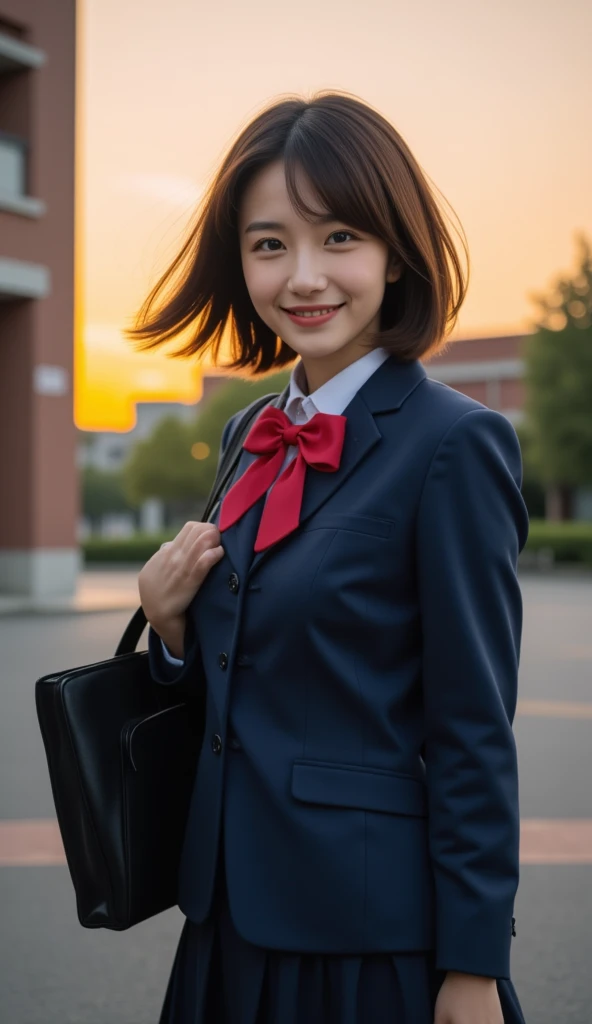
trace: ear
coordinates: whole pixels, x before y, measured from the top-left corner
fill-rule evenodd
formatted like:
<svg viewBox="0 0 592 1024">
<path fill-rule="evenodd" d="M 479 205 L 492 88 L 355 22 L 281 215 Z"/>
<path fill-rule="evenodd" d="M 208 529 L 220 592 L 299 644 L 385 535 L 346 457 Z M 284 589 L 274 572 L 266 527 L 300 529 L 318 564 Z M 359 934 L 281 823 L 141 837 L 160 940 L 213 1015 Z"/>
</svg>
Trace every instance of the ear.
<svg viewBox="0 0 592 1024">
<path fill-rule="evenodd" d="M 400 279 L 403 272 L 403 265 L 396 257 L 392 257 L 387 267 L 386 279 L 386 283 L 393 283 Z"/>
</svg>

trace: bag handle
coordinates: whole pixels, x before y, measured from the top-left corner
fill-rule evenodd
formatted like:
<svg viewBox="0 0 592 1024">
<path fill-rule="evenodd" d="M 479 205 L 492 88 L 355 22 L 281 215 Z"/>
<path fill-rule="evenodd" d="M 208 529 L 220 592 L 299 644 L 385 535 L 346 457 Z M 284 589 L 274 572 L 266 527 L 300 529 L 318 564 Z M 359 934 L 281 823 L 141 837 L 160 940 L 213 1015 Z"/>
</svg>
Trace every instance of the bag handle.
<svg viewBox="0 0 592 1024">
<path fill-rule="evenodd" d="M 219 464 L 214 482 L 203 515 L 202 522 L 208 522 L 212 518 L 227 486 L 235 471 L 242 453 L 242 445 L 250 429 L 252 423 L 264 406 L 271 405 L 281 408 L 285 405 L 289 391 L 289 384 L 281 394 L 269 394 L 255 400 L 240 414 Z M 115 652 L 115 656 L 133 653 L 147 624 L 147 620 L 142 605 L 135 612 L 125 628 Z"/>
</svg>

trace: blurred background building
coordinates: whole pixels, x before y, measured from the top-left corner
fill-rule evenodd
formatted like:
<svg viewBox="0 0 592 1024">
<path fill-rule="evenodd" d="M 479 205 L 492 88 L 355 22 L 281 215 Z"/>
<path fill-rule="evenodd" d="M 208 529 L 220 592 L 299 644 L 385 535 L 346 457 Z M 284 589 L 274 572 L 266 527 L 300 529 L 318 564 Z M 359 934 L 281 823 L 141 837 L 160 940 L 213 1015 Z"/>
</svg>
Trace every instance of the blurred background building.
<svg viewBox="0 0 592 1024">
<path fill-rule="evenodd" d="M 76 534 L 78 495 L 75 467 L 75 433 L 72 410 L 74 251 L 75 0 L 54 0 L 46 4 L 29 0 L 0 0 L 0 592 L 42 595 L 73 592 L 79 564 Z"/>
<path fill-rule="evenodd" d="M 76 464 L 82 477 L 90 469 L 102 474 L 103 481 L 122 472 L 136 445 L 149 439 L 162 421 L 171 417 L 188 425 L 193 424 L 213 393 L 225 385 L 226 379 L 222 375 L 204 374 L 202 378 L 202 392 L 199 401 L 192 404 L 177 402 L 136 401 L 136 424 L 130 431 L 79 431 Z M 165 521 L 165 503 L 156 496 L 145 500 L 138 509 L 111 509 L 98 516 L 89 517 L 88 510 L 81 506 L 77 532 L 79 541 L 83 541 L 94 532 L 104 537 L 130 537 L 137 530 L 148 533 L 162 531 Z M 113 505 L 119 504 L 119 495 Z"/>
<path fill-rule="evenodd" d="M 177 402 L 136 402 L 136 425 L 128 432 L 108 431 L 96 431 L 80 432 L 77 456 L 77 465 L 81 468 L 89 466 L 105 471 L 111 471 L 121 469 L 135 444 L 148 438 L 163 419 L 172 416 L 188 424 L 195 421 L 198 413 L 213 393 L 225 383 L 225 378 L 219 375 L 204 374 L 202 381 L 202 394 L 200 400 L 193 404 Z"/>
<path fill-rule="evenodd" d="M 528 335 L 512 335 L 500 337 L 484 337 L 457 341 L 444 352 L 437 356 L 426 365 L 428 376 L 460 391 L 493 409 L 500 411 L 516 426 L 523 422 L 525 396 L 523 346 Z"/>
</svg>

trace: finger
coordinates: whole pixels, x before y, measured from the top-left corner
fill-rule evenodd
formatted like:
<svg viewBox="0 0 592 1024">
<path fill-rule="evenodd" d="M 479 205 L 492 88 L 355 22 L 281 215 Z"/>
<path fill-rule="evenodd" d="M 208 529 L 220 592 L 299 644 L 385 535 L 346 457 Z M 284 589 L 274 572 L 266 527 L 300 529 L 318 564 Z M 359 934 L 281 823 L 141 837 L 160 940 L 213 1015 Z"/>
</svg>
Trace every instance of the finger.
<svg viewBox="0 0 592 1024">
<path fill-rule="evenodd" d="M 196 521 L 187 521 L 177 534 L 174 540 L 182 546 L 185 540 L 193 535 L 195 531 L 201 524 Z"/>
<path fill-rule="evenodd" d="M 218 538 L 220 537 L 220 532 L 218 528 L 215 524 L 205 523 L 207 524 L 201 524 L 203 528 L 201 532 L 203 535 L 210 536 Z"/>
<path fill-rule="evenodd" d="M 196 521 L 188 520 L 181 529 L 180 533 L 182 533 L 187 530 L 193 528 L 193 527 L 201 525 L 199 521 Z"/>
<path fill-rule="evenodd" d="M 206 573 L 224 556 L 225 552 L 222 546 L 211 548 L 209 548 L 198 557 L 194 567 L 201 573 Z"/>
<path fill-rule="evenodd" d="M 183 551 L 183 555 L 190 564 L 194 564 L 200 556 L 206 551 L 220 546 L 220 538 L 218 533 L 207 532 L 209 533 L 201 533 L 194 537 L 192 541 Z"/>
<path fill-rule="evenodd" d="M 186 524 L 188 530 L 183 529 L 179 535 L 179 545 L 184 554 L 189 556 L 196 542 L 201 540 L 205 546 L 208 544 L 218 544 L 220 539 L 218 530 L 215 526 L 208 524 L 196 523 Z"/>
<path fill-rule="evenodd" d="M 214 532 L 218 531 L 216 525 L 212 523 L 199 521 L 190 521 L 183 527 L 180 533 L 191 533 Z"/>
</svg>

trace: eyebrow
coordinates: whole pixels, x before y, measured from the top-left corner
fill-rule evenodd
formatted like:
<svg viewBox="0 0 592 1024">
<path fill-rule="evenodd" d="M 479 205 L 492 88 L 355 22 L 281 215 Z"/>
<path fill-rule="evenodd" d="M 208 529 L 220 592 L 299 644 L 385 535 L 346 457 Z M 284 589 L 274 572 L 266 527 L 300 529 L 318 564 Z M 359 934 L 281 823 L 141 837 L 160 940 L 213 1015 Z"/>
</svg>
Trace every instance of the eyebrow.
<svg viewBox="0 0 592 1024">
<path fill-rule="evenodd" d="M 286 230 L 286 225 L 280 222 L 272 221 L 253 221 L 245 229 L 245 233 L 272 230 Z M 320 224 L 325 224 L 338 221 L 338 218 L 332 213 L 327 213 L 315 217 L 315 223 Z"/>
</svg>

